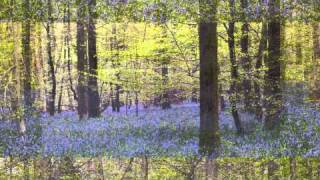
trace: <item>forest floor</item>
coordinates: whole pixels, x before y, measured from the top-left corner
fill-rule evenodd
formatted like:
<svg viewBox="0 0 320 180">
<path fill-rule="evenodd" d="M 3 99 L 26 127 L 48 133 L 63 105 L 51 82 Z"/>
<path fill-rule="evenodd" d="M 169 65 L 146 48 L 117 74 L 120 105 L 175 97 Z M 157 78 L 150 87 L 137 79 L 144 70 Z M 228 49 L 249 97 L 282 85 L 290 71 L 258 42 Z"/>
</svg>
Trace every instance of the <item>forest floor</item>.
<svg viewBox="0 0 320 180">
<path fill-rule="evenodd" d="M 132 157 L 145 155 L 153 157 L 184 156 L 198 155 L 199 117 L 199 104 L 184 103 L 186 104 L 174 105 L 168 110 L 162 110 L 156 107 L 146 109 L 140 108 L 138 116 L 133 108 L 127 112 L 114 113 L 109 110 L 103 113 L 101 118 L 79 121 L 76 112 L 64 112 L 52 117 L 45 115 L 29 121 L 27 135 L 22 139 L 16 133 L 16 126 L 8 121 L 0 121 L 0 151 L 6 155 L 31 155 L 56 156 L 71 155 L 89 157 L 103 154 L 108 157 Z M 233 119 L 227 105 L 226 109 L 220 113 L 220 124 L 222 143 L 221 157 L 248 157 L 252 158 L 267 157 L 285 157 L 290 156 L 320 157 L 320 112 L 318 104 L 306 102 L 301 98 L 290 96 L 285 97 L 284 106 L 284 114 L 277 127 L 272 131 L 265 129 L 263 120 L 257 120 L 254 115 L 247 113 L 240 114 L 245 133 L 241 136 L 236 132 Z"/>
<path fill-rule="evenodd" d="M 23 152 L 29 154 L 38 154 L 58 156 L 69 154 L 87 156 L 93 156 L 101 154 L 114 157 L 131 157 L 144 155 L 153 156 L 181 156 L 196 155 L 198 151 L 199 115 L 199 106 L 195 104 L 188 104 L 175 106 L 168 110 L 152 109 L 141 110 L 137 116 L 133 111 L 127 114 L 117 113 L 108 113 L 97 119 L 92 119 L 84 121 L 79 121 L 75 112 L 64 112 L 53 117 L 43 116 L 40 120 L 41 128 L 38 126 L 30 125 L 27 137 L 23 142 L 5 133 L 1 133 L 7 140 L 4 144 L 7 148 L 3 150 L 7 154 L 19 154 Z M 221 112 L 220 117 L 220 123 L 222 143 L 222 156 L 233 157 L 266 157 L 274 156 L 278 157 L 289 156 L 303 156 L 314 157 L 320 155 L 320 111 L 315 110 L 310 107 L 293 107 L 287 108 L 287 114 L 276 129 L 271 132 L 265 129 L 262 122 L 254 119 L 254 116 L 247 113 L 242 113 L 242 122 L 246 132 L 242 135 L 237 134 L 231 114 L 228 110 Z"/>
<path fill-rule="evenodd" d="M 15 157 L 17 164 L 22 167 L 19 158 L 27 156 L 31 159 L 45 159 L 49 157 L 60 165 L 53 166 L 53 173 L 63 166 L 63 157 L 74 157 L 74 164 L 89 164 L 93 161 L 98 163 L 100 158 L 104 158 L 101 162 L 105 170 L 105 176 L 114 179 L 120 179 L 124 176 L 133 177 L 142 176 L 145 171 L 144 158 L 149 158 L 149 176 L 155 179 L 166 177 L 176 179 L 184 179 L 190 175 L 194 163 L 200 163 L 198 171 L 203 173 L 206 168 L 205 161 L 198 155 L 199 117 L 199 104 L 185 103 L 178 105 L 172 105 L 172 109 L 162 110 L 158 107 L 140 108 L 137 116 L 134 107 L 125 111 L 124 107 L 119 114 L 108 109 L 103 113 L 101 118 L 79 121 L 76 112 L 66 111 L 51 117 L 45 113 L 29 121 L 26 136 L 22 139 L 17 132 L 16 124 L 9 121 L 0 121 L 0 151 L 3 155 L 0 162 L 5 167 L 0 167 L 0 179 L 2 170 L 5 178 L 11 176 L 7 169 L 9 157 Z M 220 126 L 222 142 L 222 151 L 218 160 L 219 168 L 219 177 L 252 177 L 252 179 L 260 179 L 265 176 L 270 163 L 275 162 L 279 166 L 275 176 L 284 177 L 317 177 L 315 173 L 319 172 L 320 140 L 320 113 L 319 104 L 307 100 L 307 96 L 287 93 L 284 99 L 284 111 L 277 128 L 270 130 L 265 129 L 263 120 L 257 120 L 253 114 L 240 112 L 241 120 L 245 132 L 242 136 L 237 133 L 228 103 L 225 110 L 220 113 Z M 78 177 L 78 171 L 69 176 L 67 172 L 75 168 L 66 166 L 66 172 L 60 174 L 61 176 Z M 89 179 L 85 176 L 98 175 L 80 168 L 79 172 L 86 173 L 81 175 L 82 179 Z M 132 172 L 127 172 L 128 165 L 132 166 Z M 91 165 L 87 165 L 82 167 L 90 169 Z M 21 177 L 22 171 L 16 171 Z M 292 169 L 293 163 L 297 170 Z"/>
</svg>

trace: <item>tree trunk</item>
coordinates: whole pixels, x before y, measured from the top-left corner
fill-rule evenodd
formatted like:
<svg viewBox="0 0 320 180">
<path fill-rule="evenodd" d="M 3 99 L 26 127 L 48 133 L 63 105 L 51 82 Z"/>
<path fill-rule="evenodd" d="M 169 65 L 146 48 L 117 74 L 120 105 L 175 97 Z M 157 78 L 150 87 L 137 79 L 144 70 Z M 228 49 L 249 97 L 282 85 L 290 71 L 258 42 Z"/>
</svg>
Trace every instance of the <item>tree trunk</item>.
<svg viewBox="0 0 320 180">
<path fill-rule="evenodd" d="M 113 37 L 110 38 L 110 43 L 111 52 L 115 51 L 115 54 L 112 55 L 115 57 L 116 62 L 115 63 L 112 59 L 112 64 L 113 68 L 119 68 L 120 64 L 119 59 L 119 50 L 120 52 L 119 42 L 117 38 L 117 28 L 116 24 L 113 24 L 112 27 L 112 31 Z M 118 81 L 117 85 L 116 83 L 115 86 L 115 94 L 112 99 L 112 103 L 113 111 L 116 112 L 120 112 L 120 108 L 121 104 L 120 99 L 120 93 L 121 87 L 119 83 L 120 82 L 120 72 L 117 72 L 116 75 L 115 75 Z"/>
<path fill-rule="evenodd" d="M 164 109 L 170 109 L 171 107 L 171 106 L 168 88 L 169 76 L 169 71 L 168 67 L 169 63 L 169 58 L 166 53 L 167 53 L 167 49 L 165 48 L 161 48 L 159 51 L 161 59 L 161 71 L 162 81 L 162 85 L 161 104 L 161 108 Z M 160 43 L 161 44 L 165 43 L 165 39 L 167 38 L 167 34 L 166 25 L 163 23 L 166 23 L 167 19 L 166 18 L 166 14 L 162 14 L 163 19 L 160 25 L 162 29 Z"/>
<path fill-rule="evenodd" d="M 58 113 L 61 113 L 62 111 L 62 105 L 63 91 L 64 82 L 64 78 L 62 78 L 61 82 L 59 95 L 58 102 L 58 108 L 57 106 Z"/>
<path fill-rule="evenodd" d="M 318 22 L 314 22 L 312 26 L 313 26 L 313 61 L 312 78 L 312 82 L 311 91 L 312 91 L 311 95 L 314 100 L 319 100 L 320 98 L 320 57 L 320 23 Z"/>
<path fill-rule="evenodd" d="M 24 0 L 24 18 L 22 25 L 22 49 L 23 63 L 23 67 L 24 67 L 22 80 L 23 82 L 23 86 L 24 108 L 24 118 L 21 119 L 20 124 L 20 131 L 23 135 L 26 130 L 26 120 L 31 114 L 30 110 L 31 112 L 32 104 L 33 104 L 31 90 L 32 92 L 31 80 L 32 82 L 31 64 L 32 58 L 30 42 L 31 34 L 31 28 L 30 5 L 30 1 L 28 0 Z"/>
<path fill-rule="evenodd" d="M 218 82 L 218 54 L 217 23 L 215 19 L 217 1 L 200 0 L 201 20 L 199 26 L 199 34 L 200 56 L 200 140 L 199 144 L 201 153 L 209 155 L 217 155 L 220 146 L 219 125 L 219 96 L 218 89 L 219 91 Z M 206 19 L 211 16 L 214 19 Z"/>
<path fill-rule="evenodd" d="M 75 100 L 78 100 L 77 94 L 75 89 L 74 89 L 72 77 L 72 65 L 71 52 L 71 48 L 70 44 L 71 40 L 71 17 L 70 6 L 70 2 L 68 2 L 67 7 L 67 20 L 66 18 L 67 24 L 66 40 L 67 52 L 67 64 L 69 80 L 70 85 L 70 89 L 73 95 L 73 99 Z M 70 105 L 72 105 L 71 103 Z"/>
<path fill-rule="evenodd" d="M 98 65 L 98 61 L 96 45 L 96 15 L 97 17 L 96 10 L 96 0 L 91 0 L 88 5 L 89 7 L 89 14 L 88 35 L 88 40 L 89 70 L 89 74 L 90 72 L 88 83 L 88 113 L 89 117 L 94 118 L 99 117 L 100 115 L 100 99 L 98 90 L 97 71 Z"/>
<path fill-rule="evenodd" d="M 171 104 L 170 102 L 168 90 L 167 86 L 168 82 L 168 64 L 167 62 L 163 62 L 162 65 L 161 72 L 162 70 L 162 78 L 163 78 L 162 82 L 164 87 L 163 90 L 161 101 L 162 101 L 161 104 L 162 109 L 169 109 L 171 108 Z"/>
<path fill-rule="evenodd" d="M 251 68 L 251 63 L 249 55 L 249 24 L 246 16 L 247 16 L 245 12 L 248 6 L 248 1 L 246 0 L 241 0 L 241 6 L 243 11 L 242 16 L 243 21 L 242 27 L 241 29 L 242 33 L 240 41 L 241 51 L 242 55 L 241 58 L 241 64 L 245 72 L 244 74 L 243 83 L 244 101 L 246 110 L 251 110 L 251 102 L 252 96 L 251 98 L 252 93 L 251 80 L 250 74 Z"/>
<path fill-rule="evenodd" d="M 303 63 L 303 51 L 302 47 L 303 49 L 302 44 L 303 43 L 302 40 L 303 38 L 301 33 L 301 29 L 296 29 L 296 35 L 295 33 L 296 39 L 295 46 L 295 50 L 296 64 L 298 65 L 302 65 Z M 298 28 L 297 26 L 296 28 Z"/>
<path fill-rule="evenodd" d="M 239 81 L 238 65 L 236 61 L 235 48 L 235 39 L 234 35 L 235 29 L 235 24 L 234 20 L 235 14 L 235 1 L 233 0 L 229 0 L 230 6 L 230 10 L 232 19 L 227 30 L 228 32 L 228 41 L 229 53 L 231 65 L 231 82 L 229 99 L 231 108 L 232 115 L 235 123 L 236 128 L 238 133 L 241 134 L 243 133 L 243 129 L 241 124 L 241 120 L 238 112 L 237 103 L 239 101 L 239 97 L 237 92 L 237 88 Z"/>
<path fill-rule="evenodd" d="M 266 73 L 265 92 L 267 100 L 266 101 L 266 113 L 265 124 L 267 129 L 273 129 L 278 121 L 279 123 L 280 116 L 282 109 L 281 82 L 281 25 L 281 21 L 279 16 L 280 14 L 280 0 L 270 0 L 269 3 L 269 12 L 271 15 L 268 24 L 268 57 L 266 62 L 268 69 Z"/>
<path fill-rule="evenodd" d="M 53 116 L 55 112 L 55 108 L 56 88 L 56 79 L 54 63 L 52 48 L 54 46 L 53 39 L 54 34 L 53 31 L 53 27 L 52 8 L 52 4 L 51 0 L 48 0 L 48 20 L 46 29 L 47 33 L 47 53 L 48 57 L 49 75 L 48 73 L 49 77 L 48 83 L 49 81 L 51 88 L 49 91 L 48 98 L 47 109 L 50 115 Z"/>
<path fill-rule="evenodd" d="M 19 49 L 18 39 L 16 38 L 19 30 L 18 31 L 18 26 L 15 25 L 15 22 L 12 21 L 12 29 L 11 29 L 13 41 L 12 65 L 16 65 L 15 66 L 12 71 L 12 78 L 13 76 L 12 85 L 11 105 L 11 109 L 14 114 L 14 119 L 19 120 L 18 115 L 19 106 L 21 103 L 21 73 L 21 61 L 19 57 L 18 58 L 18 54 L 17 50 Z"/>
<path fill-rule="evenodd" d="M 121 103 L 120 100 L 120 91 L 121 87 L 118 83 L 116 86 L 116 90 L 115 88 L 116 92 L 115 99 L 115 108 L 116 112 L 120 112 Z M 119 73 L 117 76 L 118 78 L 116 79 L 120 80 Z"/>
<path fill-rule="evenodd" d="M 267 47 L 267 32 L 268 34 L 267 28 L 267 24 L 266 22 L 262 22 L 261 37 L 259 44 L 258 51 L 258 53 L 256 57 L 257 58 L 255 66 L 255 70 L 254 89 L 254 99 L 255 115 L 258 121 L 261 121 L 263 117 L 262 100 L 262 96 L 261 98 L 262 92 L 260 82 L 259 82 L 261 78 L 261 69 L 263 66 L 263 60 L 265 60 L 266 54 L 265 52 Z"/>
<path fill-rule="evenodd" d="M 314 22 L 313 27 L 313 37 L 314 53 L 314 58 L 315 60 L 319 60 L 320 58 L 320 23 L 318 22 Z"/>
<path fill-rule="evenodd" d="M 139 112 L 139 105 L 138 92 L 135 92 L 135 104 L 136 112 L 136 116 L 138 116 Z"/>
<path fill-rule="evenodd" d="M 78 80 L 78 112 L 79 118 L 80 120 L 85 119 L 87 118 L 87 114 L 88 110 L 87 105 L 86 77 L 85 76 L 87 62 L 86 64 L 86 46 L 85 25 L 85 15 L 86 17 L 85 8 L 85 4 L 84 0 L 80 0 L 78 4 L 77 13 L 77 54 L 78 62 L 77 60 Z"/>
</svg>

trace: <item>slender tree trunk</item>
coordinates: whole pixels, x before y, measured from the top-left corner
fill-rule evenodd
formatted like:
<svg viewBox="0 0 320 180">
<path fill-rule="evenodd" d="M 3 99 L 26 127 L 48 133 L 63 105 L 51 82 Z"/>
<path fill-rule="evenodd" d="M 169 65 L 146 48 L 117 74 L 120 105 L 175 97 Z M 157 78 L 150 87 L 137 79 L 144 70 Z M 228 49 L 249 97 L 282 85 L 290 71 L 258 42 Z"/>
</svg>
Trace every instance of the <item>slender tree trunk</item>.
<svg viewBox="0 0 320 180">
<path fill-rule="evenodd" d="M 114 88 L 112 83 L 110 83 L 110 98 L 112 110 L 114 112 L 116 112 L 116 108 L 115 97 L 114 93 L 115 95 L 114 90 Z"/>
<path fill-rule="evenodd" d="M 125 104 L 125 112 L 127 116 L 128 112 L 128 106 L 129 108 L 131 107 L 127 105 L 130 105 L 128 104 L 129 102 L 129 93 L 130 92 L 126 91 Z"/>
<path fill-rule="evenodd" d="M 48 9 L 48 20 L 46 29 L 47 33 L 47 52 L 48 56 L 49 76 L 49 81 L 51 88 L 49 91 L 48 98 L 47 109 L 50 115 L 53 116 L 55 113 L 55 108 L 56 88 L 56 79 L 54 63 L 53 55 L 53 51 L 52 49 L 54 45 L 53 40 L 53 35 L 54 37 L 53 30 L 53 25 L 52 8 L 52 4 L 51 0 L 48 0 L 48 5 L 47 3 Z"/>
<path fill-rule="evenodd" d="M 171 107 L 170 99 L 169 94 L 168 88 L 169 76 L 169 67 L 168 69 L 169 62 L 169 58 L 166 53 L 167 49 L 163 48 L 159 50 L 161 59 L 161 67 L 162 85 L 163 86 L 162 91 L 163 91 L 161 95 L 161 108 L 164 109 L 170 109 Z M 160 43 L 165 43 L 165 38 L 167 38 L 167 34 L 166 25 L 163 23 L 166 23 L 166 15 L 164 14 L 162 15 L 163 19 L 160 21 L 162 21 L 160 25 L 162 29 Z"/>
<path fill-rule="evenodd" d="M 41 23 L 38 23 L 37 33 L 38 43 L 38 51 L 37 49 L 38 55 L 37 60 L 38 72 L 37 76 L 39 76 L 38 79 L 40 87 L 39 93 L 40 93 L 39 97 L 41 102 L 41 109 L 44 113 L 46 111 L 47 107 L 47 92 L 45 86 L 46 88 L 46 70 L 44 64 L 43 51 L 42 42 L 42 27 Z"/>
<path fill-rule="evenodd" d="M 19 48 L 18 39 L 16 38 L 19 30 L 19 26 L 15 25 L 16 23 L 12 21 L 12 30 L 11 28 L 12 36 L 13 40 L 12 65 L 16 65 L 15 66 L 12 71 L 13 82 L 12 83 L 12 92 L 13 90 L 11 97 L 11 109 L 14 114 L 14 119 L 15 119 L 19 120 L 18 112 L 19 106 L 21 103 L 21 78 L 21 74 L 20 76 L 21 70 L 21 61 L 18 55 L 18 52 L 17 52 Z"/>
<path fill-rule="evenodd" d="M 235 39 L 234 35 L 235 29 L 235 24 L 234 20 L 235 14 L 235 0 L 231 0 L 229 1 L 230 5 L 230 9 L 232 20 L 229 24 L 228 29 L 228 41 L 229 53 L 231 64 L 231 79 L 230 94 L 229 98 L 231 109 L 232 114 L 235 124 L 238 133 L 241 134 L 243 133 L 243 129 L 241 124 L 241 120 L 238 112 L 237 103 L 239 101 L 239 97 L 237 92 L 237 88 L 239 81 L 238 65 L 236 61 L 235 46 Z"/>
<path fill-rule="evenodd" d="M 168 68 L 168 64 L 167 62 L 163 62 L 162 65 L 161 72 L 162 70 L 162 76 L 163 80 L 162 81 L 164 88 L 162 95 L 161 102 L 162 100 L 161 105 L 162 109 L 170 109 L 171 107 L 171 105 L 169 97 L 168 89 L 167 87 L 169 78 L 168 77 L 168 72 L 169 74 Z"/>
<path fill-rule="evenodd" d="M 200 151 L 205 154 L 212 155 L 217 155 L 219 150 L 220 145 L 219 126 L 219 96 L 218 89 L 219 91 L 218 82 L 218 54 L 217 23 L 215 19 L 216 9 L 218 2 L 214 0 L 215 1 L 204 0 L 200 0 L 201 20 L 199 26 L 199 33 L 200 55 L 200 141 L 199 143 L 200 147 Z"/>
<path fill-rule="evenodd" d="M 314 60 L 320 60 L 320 23 L 318 22 L 314 22 L 313 25 L 313 44 L 314 56 Z M 318 62 L 317 63 L 318 66 L 320 63 Z"/>
<path fill-rule="evenodd" d="M 225 99 L 223 93 L 223 87 L 222 86 L 224 85 L 220 84 L 219 85 L 219 95 L 220 99 L 219 100 L 219 106 L 220 104 L 219 108 L 220 106 L 219 112 L 224 111 L 226 106 L 225 101 Z"/>
<path fill-rule="evenodd" d="M 120 92 L 121 86 L 118 84 L 116 84 L 116 88 L 115 91 L 116 89 L 115 102 L 115 108 L 116 112 L 120 112 L 121 103 L 120 100 Z M 117 77 L 119 77 L 116 79 L 120 80 L 120 76 L 118 73 Z"/>
<path fill-rule="evenodd" d="M 88 40 L 89 70 L 89 74 L 90 72 L 88 83 L 88 113 L 89 117 L 95 118 L 100 116 L 100 99 L 98 90 L 97 71 L 98 65 L 98 61 L 96 45 L 96 20 L 97 16 L 96 11 L 96 0 L 90 0 L 88 5 L 89 7 L 89 14 L 88 35 Z"/>
<path fill-rule="evenodd" d="M 25 117 L 20 120 L 20 131 L 23 135 L 24 134 L 26 130 L 26 120 L 31 114 L 31 110 L 33 102 L 32 99 L 32 88 L 31 83 L 32 79 L 31 66 L 32 56 L 30 43 L 31 33 L 31 18 L 30 11 L 31 7 L 30 2 L 29 0 L 24 0 L 24 5 L 23 3 L 24 11 L 24 18 L 22 25 L 22 45 L 23 67 L 23 77 L 22 79 L 23 83 L 23 87 L 24 109 L 24 116 Z"/>
<path fill-rule="evenodd" d="M 296 64 L 298 65 L 302 65 L 303 62 L 302 41 L 301 39 L 303 38 L 301 33 L 301 29 L 296 29 L 296 39 L 295 50 Z M 297 26 L 296 28 L 298 28 Z"/>
<path fill-rule="evenodd" d="M 43 68 L 42 65 L 43 61 L 42 54 L 42 29 L 43 27 L 41 23 L 37 22 L 35 23 L 34 38 L 33 37 L 34 44 L 33 46 L 35 47 L 33 55 L 33 66 L 34 80 L 37 86 L 36 87 L 34 91 L 34 98 L 39 104 L 40 105 L 44 105 L 46 100 L 44 97 L 45 95 L 43 94 L 45 85 L 43 82 L 44 82 L 44 77 L 46 77 L 42 75 Z M 44 112 L 46 111 L 46 107 L 45 106 L 41 106 L 39 107 L 42 112 Z"/>
<path fill-rule="evenodd" d="M 136 116 L 138 116 L 139 112 L 139 105 L 138 92 L 135 92 L 135 104 L 136 112 Z"/>
<path fill-rule="evenodd" d="M 63 91 L 64 82 L 64 78 L 62 78 L 60 87 L 60 91 L 58 101 L 58 108 L 57 106 L 58 113 L 61 113 L 62 111 L 62 105 Z"/>
<path fill-rule="evenodd" d="M 313 99 L 318 100 L 320 99 L 320 59 L 320 23 L 318 22 L 314 22 L 312 26 L 313 26 L 313 58 L 312 81 L 312 87 L 311 85 L 312 97 Z"/>
<path fill-rule="evenodd" d="M 86 76 L 85 78 L 86 66 L 86 46 L 85 25 L 85 18 L 86 14 L 85 9 L 85 4 L 84 0 L 79 0 L 78 2 L 77 15 L 77 54 L 78 62 L 77 60 L 78 80 L 78 112 L 79 118 L 80 120 L 85 119 L 87 118 L 87 114 L 88 110 L 87 105 Z"/>
<path fill-rule="evenodd" d="M 70 6 L 70 2 L 68 2 L 67 5 L 67 15 L 66 19 L 67 23 L 66 42 L 67 50 L 67 65 L 69 80 L 70 87 L 70 91 L 71 91 L 73 95 L 73 99 L 77 101 L 78 99 L 76 91 L 74 88 L 73 82 L 72 69 L 71 49 L 70 43 L 71 41 L 71 17 Z"/>
<path fill-rule="evenodd" d="M 259 44 L 258 50 L 257 59 L 255 67 L 257 71 L 261 68 L 262 68 L 263 62 L 263 60 L 266 60 L 266 54 L 265 52 L 267 47 L 268 26 L 266 22 L 264 20 L 262 23 L 261 36 L 261 38 Z"/>
<path fill-rule="evenodd" d="M 267 98 L 266 103 L 266 113 L 265 124 L 267 129 L 273 129 L 280 119 L 280 115 L 282 110 L 281 82 L 281 25 L 281 21 L 279 16 L 280 12 L 280 0 L 269 0 L 269 8 L 270 18 L 268 24 L 268 52 L 267 65 L 268 69 L 266 73 L 265 93 Z"/>
<path fill-rule="evenodd" d="M 118 44 L 119 44 L 119 42 L 117 38 L 117 28 L 116 24 L 113 24 L 112 27 L 112 32 L 113 36 L 111 39 L 111 45 L 110 47 L 112 52 L 112 54 L 114 50 L 115 52 L 114 56 L 116 60 L 116 62 L 112 61 L 112 65 L 114 68 L 118 68 L 120 65 L 119 58 L 119 54 L 120 48 Z M 115 112 L 120 112 L 120 104 L 121 106 L 120 97 L 120 92 L 121 88 L 120 84 L 116 83 L 118 84 L 115 84 L 115 94 L 113 97 L 112 104 L 114 113 Z M 116 75 L 115 75 L 119 83 L 120 80 L 120 72 L 117 72 Z"/>
<path fill-rule="evenodd" d="M 256 57 L 257 59 L 255 66 L 255 70 L 254 89 L 254 95 L 255 93 L 254 100 L 255 114 L 257 119 L 260 121 L 261 121 L 263 117 L 262 100 L 262 96 L 261 98 L 262 92 L 260 83 L 261 75 L 261 71 L 260 73 L 263 64 L 263 60 L 267 58 L 264 57 L 266 57 L 265 53 L 267 46 L 267 24 L 266 22 L 262 22 L 261 37 L 259 44 L 258 51 L 258 53 Z"/>
</svg>

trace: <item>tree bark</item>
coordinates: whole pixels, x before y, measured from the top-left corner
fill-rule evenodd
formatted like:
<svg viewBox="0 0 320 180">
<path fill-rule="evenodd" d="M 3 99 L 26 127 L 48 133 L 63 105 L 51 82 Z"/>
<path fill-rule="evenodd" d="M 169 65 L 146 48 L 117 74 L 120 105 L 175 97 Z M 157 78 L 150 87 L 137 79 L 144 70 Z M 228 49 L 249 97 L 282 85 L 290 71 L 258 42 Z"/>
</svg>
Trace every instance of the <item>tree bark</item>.
<svg viewBox="0 0 320 180">
<path fill-rule="evenodd" d="M 170 102 L 168 85 L 169 77 L 169 67 L 168 69 L 169 62 L 169 58 L 171 58 L 166 55 L 167 48 L 163 48 L 159 50 L 161 59 L 161 67 L 162 85 L 163 86 L 162 91 L 163 91 L 161 95 L 161 105 L 162 109 L 169 109 L 171 108 L 171 104 Z M 162 29 L 160 43 L 164 43 L 166 37 L 167 39 L 167 34 L 166 25 L 163 23 L 166 23 L 166 16 L 165 14 L 161 15 L 164 17 L 160 25 Z"/>
<path fill-rule="evenodd" d="M 97 71 L 98 65 L 98 61 L 96 43 L 96 15 L 97 17 L 96 10 L 96 0 L 90 0 L 88 4 L 89 8 L 89 14 L 88 35 L 88 53 L 89 69 L 89 73 L 90 73 L 88 81 L 88 114 L 90 118 L 95 118 L 100 116 L 100 98 L 98 90 L 98 84 L 97 77 L 98 73 Z"/>
<path fill-rule="evenodd" d="M 218 48 L 217 29 L 217 23 L 215 19 L 216 13 L 217 1 L 201 0 L 200 1 L 201 18 L 199 26 L 199 34 L 200 56 L 200 140 L 199 144 L 201 153 L 214 156 L 218 154 L 220 145 L 219 124 L 219 96 L 218 89 L 219 91 L 218 82 L 218 57 L 217 52 Z"/>
<path fill-rule="evenodd" d="M 297 29 L 296 32 L 297 30 L 296 39 L 297 37 L 296 41 L 297 41 L 295 45 L 296 47 L 295 46 L 296 60 L 296 64 L 298 65 L 302 65 L 303 63 L 303 52 L 301 38 L 302 38 L 301 35 L 301 29 Z"/>
<path fill-rule="evenodd" d="M 313 22 L 313 61 L 312 78 L 312 82 L 311 91 L 312 91 L 311 95 L 313 99 L 318 100 L 320 99 L 320 58 L 320 23 L 318 22 Z"/>
<path fill-rule="evenodd" d="M 112 27 L 112 31 L 113 37 L 110 38 L 111 43 L 110 47 L 113 54 L 113 50 L 116 53 L 112 55 L 115 57 L 116 62 L 115 63 L 113 59 L 112 61 L 112 64 L 113 68 L 119 68 L 120 64 L 119 59 L 119 53 L 120 49 L 119 45 L 119 41 L 117 38 L 117 28 L 116 24 L 113 24 Z M 115 94 L 112 99 L 112 103 L 113 111 L 116 112 L 120 112 L 120 108 L 121 104 L 120 99 L 120 93 L 121 87 L 119 83 L 118 83 L 116 84 L 115 85 Z M 117 72 L 116 75 L 115 75 L 118 81 L 119 82 L 120 80 L 120 72 Z"/>
<path fill-rule="evenodd" d="M 30 43 L 31 33 L 31 20 L 30 9 L 31 9 L 29 0 L 24 0 L 23 4 L 24 16 L 25 20 L 24 18 L 22 25 L 22 45 L 23 67 L 23 75 L 22 79 L 23 83 L 23 87 L 24 109 L 24 116 L 25 117 L 20 120 L 20 131 L 23 135 L 26 130 L 26 120 L 31 114 L 31 110 L 33 102 L 32 99 L 32 88 L 31 84 L 32 78 L 31 67 L 32 55 Z"/>
<path fill-rule="evenodd" d="M 50 0 L 48 0 L 47 4 L 48 8 L 48 20 L 46 29 L 47 33 L 47 52 L 48 58 L 49 74 L 49 81 L 51 88 L 49 91 L 48 97 L 47 109 L 50 115 L 53 116 L 55 113 L 55 109 L 56 89 L 56 79 L 54 63 L 52 48 L 54 46 L 53 39 L 54 34 L 53 33 L 53 26 L 52 7 L 52 1 Z"/>
<path fill-rule="evenodd" d="M 268 25 L 268 57 L 266 62 L 268 69 L 266 73 L 265 91 L 266 95 L 266 111 L 265 124 L 267 129 L 273 129 L 280 119 L 280 115 L 282 110 L 281 82 L 281 30 L 280 7 L 280 0 L 269 0 L 269 11 L 270 15 Z"/>
<path fill-rule="evenodd" d="M 58 99 L 58 103 L 57 106 L 58 104 L 57 109 L 58 113 L 61 113 L 62 111 L 62 105 L 63 91 L 64 82 L 64 78 L 62 78 L 61 82 L 59 95 Z"/>
<path fill-rule="evenodd" d="M 72 65 L 71 52 L 71 48 L 70 44 L 71 40 L 71 17 L 70 6 L 70 2 L 68 2 L 67 7 L 67 15 L 66 19 L 67 23 L 66 42 L 67 50 L 67 64 L 69 80 L 70 87 L 70 91 L 71 91 L 73 95 L 73 99 L 77 101 L 78 99 L 76 91 L 74 88 L 72 77 Z M 70 104 L 71 106 L 73 105 L 71 104 Z"/>
<path fill-rule="evenodd" d="M 254 89 L 254 99 L 255 115 L 258 120 L 261 121 L 263 117 L 262 100 L 262 89 L 259 80 L 260 82 L 261 76 L 261 69 L 263 66 L 263 60 L 265 60 L 266 54 L 265 52 L 267 47 L 267 34 L 268 32 L 267 27 L 267 23 L 263 21 L 262 24 L 261 34 L 261 38 L 259 43 L 258 52 L 256 58 L 255 70 Z"/>
<path fill-rule="evenodd" d="M 171 108 L 171 104 L 170 102 L 168 88 L 167 89 L 168 82 L 168 78 L 169 80 L 168 75 L 169 71 L 168 70 L 168 64 L 167 62 L 163 62 L 162 65 L 161 72 L 162 70 L 162 78 L 163 78 L 162 82 L 164 87 L 163 90 L 161 101 L 162 101 L 161 104 L 162 109 L 169 109 Z"/>
<path fill-rule="evenodd" d="M 232 20 L 229 23 L 228 30 L 227 28 L 228 34 L 228 41 L 229 53 L 231 65 L 231 82 L 229 99 L 231 108 L 232 115 L 235 123 L 236 128 L 238 133 L 241 134 L 243 133 L 243 129 L 241 124 L 241 120 L 238 112 L 237 103 L 239 99 L 238 93 L 237 92 L 237 88 L 239 81 L 238 65 L 236 61 L 235 46 L 235 36 L 234 38 L 235 26 L 234 18 L 235 16 L 235 0 L 231 0 L 229 1 L 230 7 L 231 16 Z"/>
<path fill-rule="evenodd" d="M 19 30 L 18 27 L 14 21 L 11 21 L 12 25 L 11 29 L 12 35 L 11 37 L 13 42 L 12 63 L 13 64 L 10 65 L 15 66 L 12 71 L 12 85 L 11 104 L 11 109 L 14 115 L 13 118 L 19 120 L 18 115 L 19 106 L 21 103 L 21 60 L 18 55 L 18 51 L 17 51 L 19 48 L 18 39 L 16 38 Z"/>
<path fill-rule="evenodd" d="M 243 12 L 242 15 L 242 19 L 243 23 L 241 29 L 242 33 L 240 41 L 241 51 L 241 64 L 244 70 L 243 84 L 244 100 L 246 110 L 251 110 L 252 89 L 250 73 L 251 69 L 251 62 L 249 54 L 249 25 L 247 16 L 245 12 L 248 6 L 248 1 L 246 0 L 241 0 L 241 7 Z"/>
<path fill-rule="evenodd" d="M 86 61 L 86 46 L 85 25 L 85 18 L 86 14 L 85 9 L 85 4 L 84 0 L 79 0 L 77 6 L 78 4 L 77 13 L 77 54 L 78 62 L 77 60 L 78 80 L 78 111 L 79 119 L 82 120 L 87 118 L 87 114 L 88 110 L 87 105 L 87 90 L 86 84 L 87 86 L 85 74 L 87 62 Z"/>
</svg>

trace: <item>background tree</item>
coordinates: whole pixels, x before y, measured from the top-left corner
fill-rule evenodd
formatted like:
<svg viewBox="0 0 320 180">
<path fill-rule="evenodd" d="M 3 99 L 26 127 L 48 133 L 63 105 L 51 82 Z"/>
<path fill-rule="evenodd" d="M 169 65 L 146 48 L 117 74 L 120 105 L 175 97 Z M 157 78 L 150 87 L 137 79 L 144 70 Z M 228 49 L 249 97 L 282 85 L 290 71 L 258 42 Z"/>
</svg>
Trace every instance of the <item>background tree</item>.
<svg viewBox="0 0 320 180">
<path fill-rule="evenodd" d="M 313 28 L 313 67 L 312 80 L 313 82 L 312 93 L 313 91 L 312 96 L 317 99 L 320 98 L 320 92 L 319 94 L 320 86 L 320 82 L 319 78 L 320 72 L 320 23 L 318 22 L 313 22 L 312 26 Z"/>
</svg>

